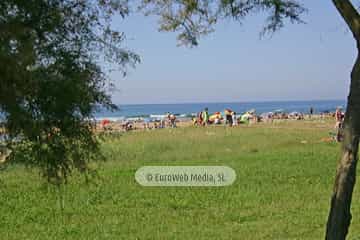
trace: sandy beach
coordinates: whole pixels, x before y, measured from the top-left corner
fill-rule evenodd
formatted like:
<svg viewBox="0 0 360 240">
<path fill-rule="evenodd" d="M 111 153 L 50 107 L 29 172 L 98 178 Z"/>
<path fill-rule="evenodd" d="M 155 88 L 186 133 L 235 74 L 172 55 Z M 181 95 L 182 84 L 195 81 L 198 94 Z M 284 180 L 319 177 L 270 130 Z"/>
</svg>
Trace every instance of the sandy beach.
<svg viewBox="0 0 360 240">
<path fill-rule="evenodd" d="M 97 121 L 96 126 L 96 132 L 118 132 L 135 131 L 152 130 L 156 130 L 160 129 L 158 121 L 153 121 L 148 123 L 148 127 L 145 127 L 145 123 L 144 120 L 138 120 L 134 121 L 110 121 L 104 126 L 101 121 Z M 310 116 L 309 114 L 305 115 L 302 119 L 296 119 L 287 117 L 281 118 L 263 119 L 260 121 L 251 120 L 247 123 L 240 123 L 235 126 L 230 127 L 236 127 L 243 126 L 252 125 L 256 124 L 260 126 L 266 124 L 278 123 L 296 121 L 314 121 L 329 120 L 333 119 L 333 112 L 328 114 L 315 114 Z M 186 127 L 195 126 L 193 119 L 187 118 L 176 119 L 176 127 L 181 128 Z M 218 124 L 208 124 L 207 127 L 224 126 L 223 120 Z M 171 128 L 170 124 L 167 119 L 165 122 L 165 128 Z M 130 128 L 126 129 L 126 122 L 132 126 Z M 202 127 L 201 125 L 197 127 Z"/>
</svg>

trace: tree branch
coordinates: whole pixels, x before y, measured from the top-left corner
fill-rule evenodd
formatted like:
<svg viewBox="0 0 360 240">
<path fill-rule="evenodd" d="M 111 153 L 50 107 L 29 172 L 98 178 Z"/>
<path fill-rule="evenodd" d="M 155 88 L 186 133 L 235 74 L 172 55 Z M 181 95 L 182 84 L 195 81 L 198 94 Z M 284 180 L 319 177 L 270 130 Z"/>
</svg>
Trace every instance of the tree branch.
<svg viewBox="0 0 360 240">
<path fill-rule="evenodd" d="M 356 40 L 360 41 L 360 16 L 358 12 L 351 2 L 350 0 L 332 0 L 337 9 L 349 27 L 353 34 L 356 39 Z"/>
</svg>

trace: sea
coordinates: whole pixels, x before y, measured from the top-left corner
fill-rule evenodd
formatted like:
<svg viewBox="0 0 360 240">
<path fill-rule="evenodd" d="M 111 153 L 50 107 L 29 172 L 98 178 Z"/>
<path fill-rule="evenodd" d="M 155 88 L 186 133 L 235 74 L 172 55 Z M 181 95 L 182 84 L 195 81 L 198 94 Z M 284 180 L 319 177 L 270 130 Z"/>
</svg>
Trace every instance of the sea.
<svg viewBox="0 0 360 240">
<path fill-rule="evenodd" d="M 283 112 L 288 113 L 295 112 L 304 113 L 309 113 L 311 107 L 314 109 L 314 113 L 319 113 L 334 112 L 336 108 L 340 106 L 343 108 L 346 106 L 346 101 L 342 100 L 315 100 L 311 101 L 277 101 L 255 102 L 222 102 L 216 103 L 212 102 L 204 103 L 187 103 L 165 104 L 130 104 L 118 105 L 118 110 L 115 111 L 101 110 L 94 115 L 97 120 L 106 119 L 115 121 L 119 121 L 127 119 L 155 119 L 163 117 L 168 112 L 184 118 L 194 116 L 205 108 L 208 108 L 210 114 L 216 112 L 222 112 L 226 109 L 230 109 L 234 111 L 238 114 L 254 109 L 258 115 L 259 114 L 271 112 Z"/>
</svg>

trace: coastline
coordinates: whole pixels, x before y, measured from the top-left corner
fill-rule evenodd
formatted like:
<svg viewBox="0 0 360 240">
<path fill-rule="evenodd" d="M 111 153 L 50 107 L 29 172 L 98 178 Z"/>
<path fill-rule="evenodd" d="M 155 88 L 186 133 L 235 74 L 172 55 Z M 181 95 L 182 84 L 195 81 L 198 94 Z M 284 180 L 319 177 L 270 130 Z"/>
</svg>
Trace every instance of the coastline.
<svg viewBox="0 0 360 240">
<path fill-rule="evenodd" d="M 144 120 L 140 120 L 132 121 L 122 120 L 124 121 L 111 121 L 104 127 L 101 121 L 96 121 L 96 132 L 122 132 L 133 131 L 156 130 L 160 130 L 161 128 L 156 127 L 160 121 L 151 121 L 146 123 Z M 328 122 L 334 119 L 332 112 L 328 114 L 312 114 L 314 115 L 306 114 L 304 115 L 303 119 L 289 118 L 282 118 L 264 119 L 259 122 L 250 120 L 248 123 L 239 123 L 235 126 L 230 126 L 226 125 L 226 127 L 236 127 L 247 126 L 251 125 L 262 126 L 272 124 L 280 124 L 284 123 L 297 121 L 310 122 Z M 225 127 L 224 122 L 222 122 L 219 124 L 210 124 L 207 126 L 203 126 L 195 125 L 191 118 L 181 118 L 176 120 L 176 128 L 191 127 L 191 126 L 202 127 Z M 165 119 L 165 125 L 164 129 L 168 129 L 171 128 L 169 123 Z M 131 123 L 131 128 L 126 130 L 125 125 L 126 123 Z M 145 123 L 149 125 L 145 128 Z"/>
<path fill-rule="evenodd" d="M 100 121 L 104 119 L 108 119 L 112 121 L 123 121 L 127 120 L 130 121 L 145 120 L 149 121 L 159 120 L 165 116 L 168 112 L 175 115 L 178 118 L 190 118 L 194 117 L 205 108 L 208 108 L 210 115 L 216 112 L 221 112 L 225 109 L 231 109 L 239 115 L 245 113 L 251 109 L 255 109 L 257 115 L 274 112 L 281 110 L 286 113 L 298 112 L 299 113 L 308 114 L 310 109 L 313 108 L 315 114 L 335 112 L 336 107 L 341 106 L 344 108 L 346 101 L 342 100 L 313 100 L 309 101 L 278 101 L 256 102 L 215 102 L 201 103 L 151 104 L 130 104 L 118 105 L 118 109 L 114 111 L 100 110 L 94 114 L 95 120 Z"/>
</svg>

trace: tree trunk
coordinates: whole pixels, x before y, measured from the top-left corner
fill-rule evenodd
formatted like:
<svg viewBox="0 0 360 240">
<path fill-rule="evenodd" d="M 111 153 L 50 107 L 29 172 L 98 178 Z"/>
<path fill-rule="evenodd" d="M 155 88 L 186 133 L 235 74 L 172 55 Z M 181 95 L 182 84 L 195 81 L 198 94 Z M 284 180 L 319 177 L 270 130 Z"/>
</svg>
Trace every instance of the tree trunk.
<svg viewBox="0 0 360 240">
<path fill-rule="evenodd" d="M 358 41 L 358 57 L 351 73 L 350 93 L 349 93 L 344 123 L 344 127 L 343 132 L 344 136 L 342 146 L 342 155 L 338 164 L 331 202 L 330 212 L 328 218 L 326 233 L 326 240 L 345 240 L 351 220 L 351 214 L 350 210 L 353 190 L 356 178 L 356 168 L 358 156 L 359 137 L 360 129 L 360 67 L 359 44 Z"/>
</svg>

